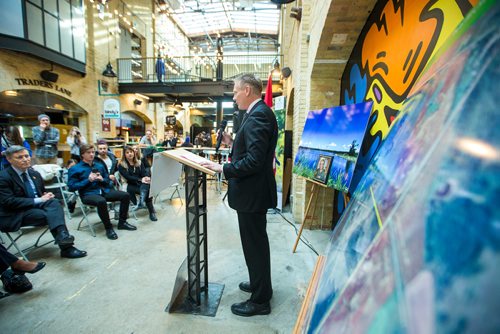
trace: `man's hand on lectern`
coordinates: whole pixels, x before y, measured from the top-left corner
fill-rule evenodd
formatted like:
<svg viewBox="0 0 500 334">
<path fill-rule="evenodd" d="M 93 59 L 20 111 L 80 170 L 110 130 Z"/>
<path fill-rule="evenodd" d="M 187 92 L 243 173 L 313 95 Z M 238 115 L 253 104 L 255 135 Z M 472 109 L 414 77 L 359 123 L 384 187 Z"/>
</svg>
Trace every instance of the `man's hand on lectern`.
<svg viewBox="0 0 500 334">
<path fill-rule="evenodd" d="M 207 161 L 209 160 L 200 162 L 200 165 L 213 171 L 220 173 L 224 170 L 223 169 L 222 165 L 212 161 Z"/>
</svg>

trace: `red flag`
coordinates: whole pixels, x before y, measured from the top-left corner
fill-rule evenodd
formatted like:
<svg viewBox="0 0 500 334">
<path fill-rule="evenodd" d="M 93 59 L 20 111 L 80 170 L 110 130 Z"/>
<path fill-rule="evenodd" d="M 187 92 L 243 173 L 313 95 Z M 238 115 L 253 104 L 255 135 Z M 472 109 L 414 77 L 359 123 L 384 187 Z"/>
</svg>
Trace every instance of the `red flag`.
<svg viewBox="0 0 500 334">
<path fill-rule="evenodd" d="M 267 84 L 266 89 L 265 95 L 264 97 L 264 101 L 268 107 L 272 108 L 273 102 L 272 83 L 272 73 L 270 73 Z"/>
</svg>

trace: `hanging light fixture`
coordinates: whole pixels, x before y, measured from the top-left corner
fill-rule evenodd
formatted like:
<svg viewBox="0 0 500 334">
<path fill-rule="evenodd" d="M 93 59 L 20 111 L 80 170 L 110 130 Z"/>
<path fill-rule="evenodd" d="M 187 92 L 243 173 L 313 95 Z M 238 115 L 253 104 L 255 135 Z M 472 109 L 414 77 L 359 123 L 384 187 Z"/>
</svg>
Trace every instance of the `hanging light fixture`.
<svg viewBox="0 0 500 334">
<path fill-rule="evenodd" d="M 107 64 L 105 69 L 102 73 L 103 76 L 112 78 L 117 77 L 116 73 L 114 71 L 112 66 L 110 62 L 110 56 L 109 37 L 109 29 L 108 31 L 108 38 L 107 42 L 108 52 L 108 64 Z"/>
<path fill-rule="evenodd" d="M 180 97 L 177 97 L 174 102 L 173 105 L 175 107 L 183 107 L 183 105 L 179 98 Z"/>
</svg>

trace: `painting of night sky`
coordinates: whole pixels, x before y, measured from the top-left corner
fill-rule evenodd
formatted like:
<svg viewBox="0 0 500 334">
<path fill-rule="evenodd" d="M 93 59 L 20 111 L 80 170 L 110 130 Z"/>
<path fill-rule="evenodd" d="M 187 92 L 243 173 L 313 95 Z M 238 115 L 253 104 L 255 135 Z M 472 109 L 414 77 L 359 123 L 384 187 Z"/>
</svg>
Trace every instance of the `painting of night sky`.
<svg viewBox="0 0 500 334">
<path fill-rule="evenodd" d="M 326 186 L 345 192 L 348 190 L 359 151 L 359 146 L 363 138 L 372 106 L 372 102 L 368 102 L 328 108 L 310 111 L 307 117 L 297 155 L 294 162 L 293 173 L 312 180 L 321 155 L 333 157 L 332 164 L 327 180 Z"/>
</svg>

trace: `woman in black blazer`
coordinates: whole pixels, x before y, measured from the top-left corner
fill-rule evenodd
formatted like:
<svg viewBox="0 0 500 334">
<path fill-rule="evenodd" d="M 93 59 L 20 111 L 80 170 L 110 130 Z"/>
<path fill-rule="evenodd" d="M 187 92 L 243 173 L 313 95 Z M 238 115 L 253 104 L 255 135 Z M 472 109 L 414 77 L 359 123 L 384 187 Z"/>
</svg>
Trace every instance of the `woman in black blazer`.
<svg viewBox="0 0 500 334">
<path fill-rule="evenodd" d="M 122 159 L 118 167 L 119 172 L 123 178 L 127 180 L 127 191 L 130 195 L 131 200 L 134 205 L 137 204 L 136 194 L 140 194 L 140 198 L 138 208 L 146 206 L 149 212 L 150 220 L 157 221 L 156 213 L 153 204 L 153 199 L 149 197 L 150 183 L 151 181 L 149 168 L 146 167 L 143 161 L 138 157 L 136 152 L 132 146 L 125 146 L 123 150 Z"/>
</svg>

